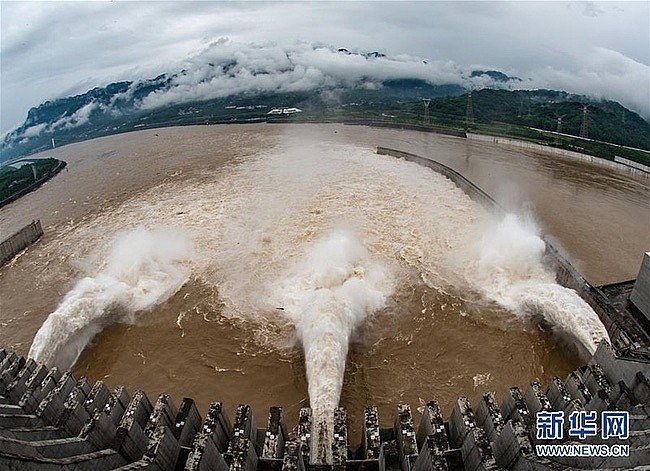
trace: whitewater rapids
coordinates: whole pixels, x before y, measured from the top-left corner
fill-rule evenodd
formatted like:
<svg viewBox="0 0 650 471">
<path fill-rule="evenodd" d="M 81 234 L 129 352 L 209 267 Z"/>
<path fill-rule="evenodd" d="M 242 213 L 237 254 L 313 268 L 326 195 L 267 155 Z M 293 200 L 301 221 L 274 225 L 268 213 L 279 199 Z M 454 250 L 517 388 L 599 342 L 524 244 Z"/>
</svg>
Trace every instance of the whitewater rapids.
<svg viewBox="0 0 650 471">
<path fill-rule="evenodd" d="M 171 229 L 149 230 L 139 227 L 117 235 L 103 269 L 94 275 L 82 278 L 66 296 L 56 310 L 50 314 L 36 334 L 31 346 L 28 356 L 38 362 L 64 369 L 72 367 L 87 344 L 105 327 L 116 322 L 133 323 L 137 312 L 150 309 L 169 298 L 187 281 L 189 272 L 184 263 L 191 255 L 191 243 L 181 234 Z"/>
<path fill-rule="evenodd" d="M 566 340 L 591 352 L 607 335 L 596 315 L 575 293 L 556 284 L 552 273 L 543 264 L 544 244 L 536 230 L 515 214 L 495 219 L 447 179 L 427 168 L 352 146 L 315 144 L 289 140 L 288 144 L 264 155 L 243 159 L 216 174 L 163 184 L 71 229 L 61 241 L 61 250 L 97 257 L 99 269 L 84 275 L 37 332 L 29 356 L 49 364 L 72 365 L 95 335 L 113 322 L 137 322 L 137 312 L 152 309 L 173 295 L 190 278 L 214 287 L 215 300 L 225 316 L 245 322 L 253 336 L 276 348 L 303 347 L 310 404 L 314 411 L 314 424 L 330 433 L 333 409 L 340 399 L 349 347 L 360 328 L 374 316 L 398 312 L 398 303 L 418 286 L 460 297 L 466 291 L 478 293 L 482 301 L 500 304 L 517 318 L 531 323 L 540 317 Z M 183 236 L 170 236 L 166 231 L 138 229 L 129 235 L 133 225 L 140 222 L 148 227 L 182 227 Z M 425 331 L 431 342 L 436 343 L 436 332 Z"/>
</svg>

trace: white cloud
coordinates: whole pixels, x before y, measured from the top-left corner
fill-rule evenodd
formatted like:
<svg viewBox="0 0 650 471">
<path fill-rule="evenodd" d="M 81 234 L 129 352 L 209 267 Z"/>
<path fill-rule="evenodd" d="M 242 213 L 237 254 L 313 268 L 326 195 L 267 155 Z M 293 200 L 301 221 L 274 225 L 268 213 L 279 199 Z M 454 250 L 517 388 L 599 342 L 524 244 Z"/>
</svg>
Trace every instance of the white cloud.
<svg viewBox="0 0 650 471">
<path fill-rule="evenodd" d="M 531 87 L 560 89 L 601 99 L 608 99 L 618 101 L 646 118 L 650 117 L 650 66 L 640 63 L 615 51 L 604 48 L 593 48 L 589 53 L 574 57 L 571 68 L 559 68 L 548 66 L 532 72 Z"/>
<path fill-rule="evenodd" d="M 282 46 L 272 43 L 247 45 L 221 40 L 212 44 L 204 51 L 182 65 L 186 71 L 173 79 L 169 88 L 153 92 L 142 101 L 142 108 L 148 109 L 176 103 L 209 99 L 233 95 L 245 92 L 290 92 L 362 86 L 376 88 L 378 83 L 393 79 L 415 78 L 425 80 L 433 84 L 465 84 L 469 82 L 461 76 L 462 71 L 454 62 L 431 61 L 425 62 L 421 59 L 403 55 L 395 57 L 367 57 L 361 54 L 344 54 L 331 47 L 309 45 L 305 43 L 298 43 L 288 46 Z"/>
<path fill-rule="evenodd" d="M 39 135 L 47 127 L 47 123 L 42 123 L 37 125 L 29 127 L 22 133 L 22 137 L 27 138 L 35 137 Z"/>
<path fill-rule="evenodd" d="M 42 123 L 26 128 L 22 133 L 17 133 L 12 141 L 16 139 L 21 139 L 20 144 L 25 143 L 30 139 L 38 136 L 44 132 L 52 132 L 58 129 L 64 129 L 66 130 L 81 126 L 89 122 L 91 117 L 94 113 L 108 111 L 107 107 L 96 101 L 92 101 L 85 105 L 69 116 L 62 116 L 52 123 Z M 10 133 L 7 133 L 2 138 L 3 142 Z"/>
<path fill-rule="evenodd" d="M 646 2 L 401 2 L 99 2 L 0 2 L 1 131 L 5 131 L 23 120 L 28 109 L 46 100 L 77 93 L 118 80 L 138 80 L 180 70 L 177 65 L 221 36 L 228 36 L 238 44 L 281 42 L 288 46 L 299 40 L 341 47 L 380 50 L 394 57 L 384 75 L 401 74 L 408 66 L 416 76 L 438 81 L 431 69 L 409 65 L 397 68 L 397 57 L 403 54 L 450 66 L 436 68 L 442 79 L 456 67 L 467 71 L 475 63 L 483 68 L 503 70 L 509 74 L 562 87 L 565 82 L 574 88 L 611 97 L 621 96 L 639 110 L 648 90 L 634 90 L 623 78 L 603 77 L 595 64 L 604 58 L 603 50 L 610 50 L 646 68 L 650 60 L 650 4 Z M 298 47 L 294 55 L 296 70 L 292 85 L 303 88 L 322 79 L 317 71 L 338 80 L 361 75 L 369 67 L 368 63 L 340 62 L 322 51 L 301 53 Z M 252 67 L 278 67 L 282 60 L 281 49 L 276 49 L 273 56 L 260 57 L 270 49 L 264 45 L 259 51 L 242 52 Z M 279 85 L 272 77 L 258 85 L 263 87 L 287 86 L 282 75 Z M 217 93 L 217 86 L 204 86 L 203 94 Z M 200 82 L 198 74 L 187 78 L 187 84 Z M 234 89 L 245 82 L 231 81 L 226 85 Z M 191 74 L 210 73 L 206 68 Z M 246 72 L 242 69 L 240 79 L 246 79 Z"/>
<path fill-rule="evenodd" d="M 85 105 L 69 116 L 64 116 L 51 124 L 50 129 L 54 130 L 58 128 L 71 129 L 87 123 L 94 112 L 103 108 L 99 102 L 93 101 Z"/>
<path fill-rule="evenodd" d="M 295 43 L 289 46 L 270 43 L 248 45 L 222 39 L 212 44 L 203 51 L 181 65 L 186 72 L 174 78 L 169 88 L 152 93 L 143 100 L 141 106 L 148 109 L 170 104 L 224 97 L 245 92 L 285 92 L 348 87 L 375 87 L 387 80 L 412 78 L 424 80 L 432 84 L 456 84 L 477 89 L 488 87 L 523 88 L 548 88 L 564 90 L 573 93 L 618 101 L 647 118 L 650 114 L 650 99 L 648 95 L 649 67 L 610 49 L 597 47 L 580 54 L 573 54 L 566 67 L 550 66 L 530 70 L 522 82 L 512 81 L 506 84 L 496 82 L 486 75 L 470 77 L 472 69 L 490 69 L 484 66 L 463 67 L 451 61 L 432 61 L 406 55 L 379 57 L 368 57 L 361 54 L 343 54 L 332 47 Z"/>
</svg>

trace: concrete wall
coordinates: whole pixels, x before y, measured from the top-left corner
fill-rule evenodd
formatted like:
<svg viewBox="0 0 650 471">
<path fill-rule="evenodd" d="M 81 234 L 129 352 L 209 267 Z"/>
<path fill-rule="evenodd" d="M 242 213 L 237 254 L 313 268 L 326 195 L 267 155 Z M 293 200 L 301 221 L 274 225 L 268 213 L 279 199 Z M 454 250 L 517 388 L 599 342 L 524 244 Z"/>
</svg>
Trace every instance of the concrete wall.
<svg viewBox="0 0 650 471">
<path fill-rule="evenodd" d="M 642 169 L 633 167 L 625 164 L 607 160 L 603 158 L 566 150 L 538 144 L 534 143 L 501 137 L 476 134 L 467 134 L 468 139 L 530 149 L 587 162 L 602 167 L 629 174 L 642 181 L 650 181 L 650 173 Z"/>
<path fill-rule="evenodd" d="M 650 252 L 646 252 L 636 281 L 629 300 L 650 320 Z"/>
<path fill-rule="evenodd" d="M 630 166 L 643 171 L 647 173 L 650 173 L 650 167 L 646 165 L 618 156 L 615 156 L 614 161 L 625 165 Z"/>
<path fill-rule="evenodd" d="M 38 221 L 33 221 L 16 233 L 1 243 L 0 244 L 0 266 L 5 264 L 21 251 L 37 240 L 43 235 L 43 230 L 39 219 Z"/>
</svg>

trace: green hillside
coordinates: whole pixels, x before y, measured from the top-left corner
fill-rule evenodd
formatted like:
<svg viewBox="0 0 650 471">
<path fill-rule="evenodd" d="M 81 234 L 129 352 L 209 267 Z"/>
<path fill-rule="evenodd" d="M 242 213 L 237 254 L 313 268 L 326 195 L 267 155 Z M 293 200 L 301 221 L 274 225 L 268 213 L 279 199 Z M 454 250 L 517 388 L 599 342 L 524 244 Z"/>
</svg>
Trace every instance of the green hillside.
<svg viewBox="0 0 650 471">
<path fill-rule="evenodd" d="M 471 97 L 458 86 L 432 86 L 420 80 L 395 80 L 386 82 L 378 89 L 356 89 L 309 91 L 290 93 L 250 93 L 198 102 L 178 104 L 150 110 L 138 109 L 134 104 L 124 105 L 120 113 L 93 113 L 85 124 L 74 127 L 59 127 L 54 131 L 45 131 L 29 139 L 16 139 L 2 148 L 2 161 L 50 148 L 54 136 L 57 146 L 116 133 L 166 126 L 274 121 L 379 121 L 398 124 L 424 124 L 423 98 L 430 98 L 429 123 L 434 126 L 470 130 L 474 132 L 517 138 L 591 154 L 611 160 L 618 155 L 650 166 L 650 153 L 621 147 L 625 146 L 650 151 L 650 124 L 638 115 L 615 102 L 592 100 L 586 97 L 553 90 L 515 91 L 487 89 L 472 92 Z M 36 126 L 52 122 L 62 109 L 72 110 L 91 99 L 108 103 L 115 89 L 95 89 L 83 95 L 46 103 L 32 110 L 25 125 Z M 278 107 L 298 107 L 303 112 L 288 116 L 268 115 L 270 110 Z M 586 139 L 581 138 L 586 108 Z M 113 84 L 118 91 L 129 84 Z M 164 85 L 164 76 L 157 81 Z"/>
<path fill-rule="evenodd" d="M 65 163 L 53 158 L 45 159 L 30 159 L 22 160 L 6 165 L 0 166 L 0 206 L 6 204 L 21 195 L 34 189 L 53 176 L 65 166 Z"/>
</svg>

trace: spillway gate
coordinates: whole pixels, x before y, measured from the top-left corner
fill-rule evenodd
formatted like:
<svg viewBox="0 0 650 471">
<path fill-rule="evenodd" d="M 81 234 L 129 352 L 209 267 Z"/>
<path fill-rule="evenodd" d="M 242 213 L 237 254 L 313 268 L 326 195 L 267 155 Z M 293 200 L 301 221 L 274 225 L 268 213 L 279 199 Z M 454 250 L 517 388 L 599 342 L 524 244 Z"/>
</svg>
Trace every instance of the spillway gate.
<svg viewBox="0 0 650 471">
<path fill-rule="evenodd" d="M 630 469 L 650 463 L 650 364 L 619 357 L 608 344 L 602 343 L 589 363 L 562 379 L 556 377 L 546 388 L 534 381 L 525 391 L 513 386 L 501 399 L 488 391 L 473 405 L 467 397 L 459 397 L 450 414 L 445 416 L 434 399 L 421 408 L 421 416 L 417 426 L 411 406 L 398 404 L 392 427 L 381 427 L 376 406 L 365 407 L 360 446 L 349 447 L 346 410 L 336 409 L 331 464 L 314 466 L 310 461 L 310 448 L 314 446 L 311 434 L 311 409 L 303 408 L 294 427 L 289 430 L 280 407 L 272 407 L 259 429 L 249 405 L 239 405 L 231 417 L 222 402 L 212 402 L 204 418 L 191 398 L 185 398 L 177 406 L 169 395 L 163 394 L 153 403 L 142 390 L 131 393 L 121 386 L 111 391 L 102 380 L 91 385 L 86 378 L 75 379 L 69 371 L 61 372 L 0 349 L 0 469 L 23 470 L 91 470 L 118 469 L 252 471 L 299 471 L 334 470 L 385 471 L 482 470 L 544 470 L 618 468 Z M 539 411 L 595 411 L 614 410 L 630 412 L 629 457 L 543 458 L 536 455 L 535 417 Z"/>
</svg>

